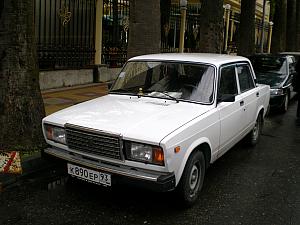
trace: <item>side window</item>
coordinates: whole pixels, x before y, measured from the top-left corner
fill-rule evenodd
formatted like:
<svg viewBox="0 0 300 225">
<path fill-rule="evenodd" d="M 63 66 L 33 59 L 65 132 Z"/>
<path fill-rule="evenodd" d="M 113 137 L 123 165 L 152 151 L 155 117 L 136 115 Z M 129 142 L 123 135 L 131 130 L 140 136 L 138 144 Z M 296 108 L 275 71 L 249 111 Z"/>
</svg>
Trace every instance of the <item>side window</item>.
<svg viewBox="0 0 300 225">
<path fill-rule="evenodd" d="M 237 86 L 235 69 L 235 65 L 233 65 L 231 66 L 223 67 L 221 70 L 221 74 L 219 86 L 219 93 L 220 97 L 225 95 L 237 95 L 238 93 Z"/>
<path fill-rule="evenodd" d="M 251 89 L 255 87 L 255 85 L 251 74 L 250 69 L 248 65 L 238 65 L 237 68 L 238 77 L 239 81 L 240 87 L 241 92 L 244 92 Z"/>
<path fill-rule="evenodd" d="M 288 57 L 287 59 L 289 67 L 288 70 L 289 68 L 289 74 L 291 74 L 295 73 L 295 61 L 294 57 Z"/>
</svg>

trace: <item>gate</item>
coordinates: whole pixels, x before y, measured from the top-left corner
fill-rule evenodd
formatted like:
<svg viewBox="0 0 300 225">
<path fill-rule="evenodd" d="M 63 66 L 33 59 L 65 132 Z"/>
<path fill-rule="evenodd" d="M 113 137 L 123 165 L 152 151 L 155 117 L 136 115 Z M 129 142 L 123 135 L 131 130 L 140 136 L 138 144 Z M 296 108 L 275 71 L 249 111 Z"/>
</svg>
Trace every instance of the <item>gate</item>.
<svg viewBox="0 0 300 225">
<path fill-rule="evenodd" d="M 35 0 L 35 26 L 39 65 L 40 69 L 57 69 L 62 68 L 66 69 L 77 68 L 83 68 L 88 66 L 94 64 L 95 46 L 94 47 L 95 21 L 95 13 L 96 0 Z"/>
</svg>

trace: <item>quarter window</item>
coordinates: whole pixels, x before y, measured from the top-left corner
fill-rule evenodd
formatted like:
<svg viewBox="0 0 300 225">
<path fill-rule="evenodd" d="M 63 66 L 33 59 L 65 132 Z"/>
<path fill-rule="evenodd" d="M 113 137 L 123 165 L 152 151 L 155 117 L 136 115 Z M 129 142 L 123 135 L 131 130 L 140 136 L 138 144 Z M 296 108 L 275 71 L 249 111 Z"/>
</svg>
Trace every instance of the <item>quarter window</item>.
<svg viewBox="0 0 300 225">
<path fill-rule="evenodd" d="M 244 92 L 251 89 L 255 87 L 254 81 L 253 81 L 251 73 L 248 65 L 238 65 L 237 68 L 238 77 L 239 81 L 240 87 L 241 92 Z"/>
</svg>

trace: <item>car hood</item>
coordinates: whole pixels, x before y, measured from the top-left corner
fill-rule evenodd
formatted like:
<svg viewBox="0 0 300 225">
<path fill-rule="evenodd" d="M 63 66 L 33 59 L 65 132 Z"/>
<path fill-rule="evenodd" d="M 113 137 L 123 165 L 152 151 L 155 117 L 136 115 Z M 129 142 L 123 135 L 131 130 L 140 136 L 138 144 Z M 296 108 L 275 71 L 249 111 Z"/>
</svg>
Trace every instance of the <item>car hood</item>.
<svg viewBox="0 0 300 225">
<path fill-rule="evenodd" d="M 120 135 L 126 139 L 138 141 L 145 141 L 151 143 L 158 143 L 166 136 L 181 126 L 206 112 L 214 106 L 212 106 L 186 102 L 177 102 L 172 100 L 144 97 L 138 98 L 137 96 L 119 95 L 110 94 L 102 97 L 79 104 L 65 109 L 48 116 L 42 120 L 46 123 L 49 123 L 61 126 L 67 124 L 66 123 L 112 133 Z"/>
</svg>

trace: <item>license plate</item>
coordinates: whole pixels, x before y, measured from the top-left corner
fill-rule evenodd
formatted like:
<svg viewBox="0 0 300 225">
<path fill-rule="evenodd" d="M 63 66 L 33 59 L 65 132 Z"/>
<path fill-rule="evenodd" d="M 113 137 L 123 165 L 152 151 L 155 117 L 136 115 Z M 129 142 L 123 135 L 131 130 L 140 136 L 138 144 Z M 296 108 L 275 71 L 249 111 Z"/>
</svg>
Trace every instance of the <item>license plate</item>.
<svg viewBox="0 0 300 225">
<path fill-rule="evenodd" d="M 81 167 L 76 165 L 70 164 L 69 163 L 67 164 L 68 170 L 68 174 L 77 177 L 86 181 L 107 186 L 111 186 L 111 175 L 106 173 L 104 173 L 89 169 Z"/>
</svg>

